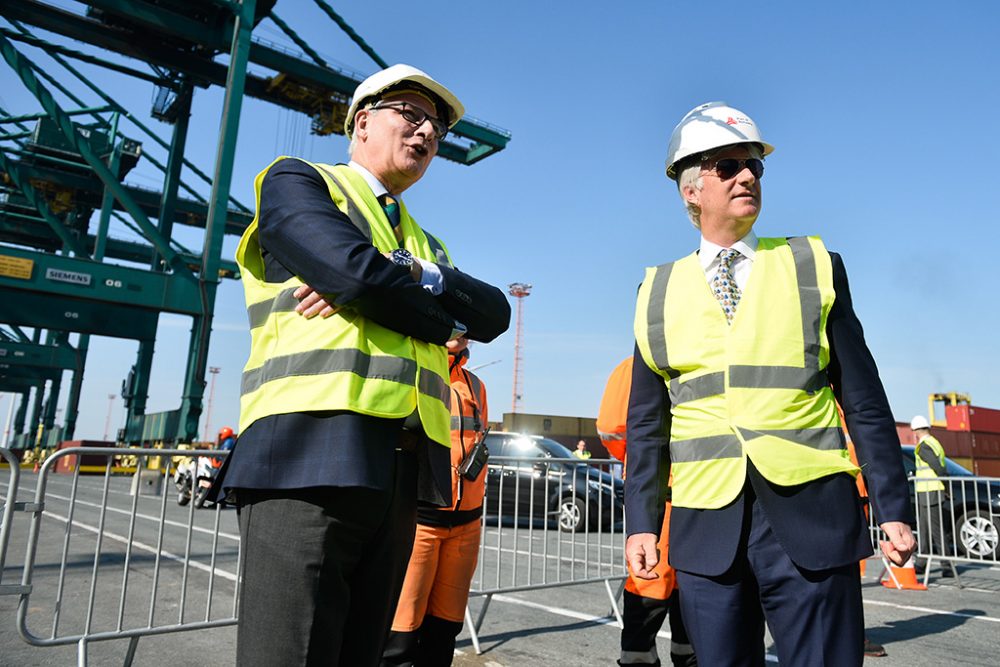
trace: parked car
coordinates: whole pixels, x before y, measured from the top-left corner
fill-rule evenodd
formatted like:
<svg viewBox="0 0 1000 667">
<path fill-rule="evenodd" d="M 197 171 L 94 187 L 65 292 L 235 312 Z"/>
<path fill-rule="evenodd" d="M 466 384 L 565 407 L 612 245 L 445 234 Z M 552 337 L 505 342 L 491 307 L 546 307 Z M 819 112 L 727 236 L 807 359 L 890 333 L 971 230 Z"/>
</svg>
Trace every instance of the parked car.
<svg viewBox="0 0 1000 667">
<path fill-rule="evenodd" d="M 554 440 L 538 436 L 504 432 L 490 432 L 485 440 L 490 453 L 489 476 L 486 487 L 485 511 L 489 514 L 532 521 L 556 519 L 560 529 L 567 532 L 580 532 L 588 528 L 595 529 L 600 526 L 606 529 L 623 520 L 624 484 L 620 478 L 602 470 L 598 466 L 575 459 L 569 449 Z M 518 458 L 522 461 L 507 461 L 497 457 Z"/>
<path fill-rule="evenodd" d="M 949 496 L 944 508 L 944 521 L 946 533 L 955 532 L 955 543 L 962 555 L 977 559 L 1000 560 L 1000 479 L 977 478 L 967 481 L 960 479 L 944 483 L 946 487 L 950 487 Z M 910 480 L 910 502 L 915 502 L 913 477 L 915 476 L 914 445 L 902 445 L 904 467 Z M 974 478 L 974 474 L 947 457 L 945 462 L 947 477 L 964 478 Z"/>
</svg>

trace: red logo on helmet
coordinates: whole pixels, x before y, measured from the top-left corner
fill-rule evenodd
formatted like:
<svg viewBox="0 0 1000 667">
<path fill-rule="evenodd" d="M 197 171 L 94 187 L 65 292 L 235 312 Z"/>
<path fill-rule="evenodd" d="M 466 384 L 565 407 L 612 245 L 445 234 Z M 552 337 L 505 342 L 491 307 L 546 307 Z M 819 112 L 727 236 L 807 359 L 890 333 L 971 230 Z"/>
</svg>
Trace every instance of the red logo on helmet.
<svg viewBox="0 0 1000 667">
<path fill-rule="evenodd" d="M 731 125 L 736 125 L 737 121 L 731 117 L 728 117 L 726 123 L 726 124 Z"/>
</svg>

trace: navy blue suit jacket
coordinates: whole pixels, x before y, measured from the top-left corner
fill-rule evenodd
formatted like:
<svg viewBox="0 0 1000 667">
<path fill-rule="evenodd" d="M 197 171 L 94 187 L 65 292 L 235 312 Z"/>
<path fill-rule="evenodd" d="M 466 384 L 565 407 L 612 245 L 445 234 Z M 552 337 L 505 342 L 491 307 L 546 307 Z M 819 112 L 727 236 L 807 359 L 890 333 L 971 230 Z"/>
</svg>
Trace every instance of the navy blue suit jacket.
<svg viewBox="0 0 1000 667">
<path fill-rule="evenodd" d="M 313 168 L 298 159 L 286 159 L 273 166 L 262 181 L 258 225 L 267 281 L 279 283 L 295 275 L 335 304 L 350 308 L 394 331 L 428 342 L 443 344 L 450 336 L 456 320 L 467 326 L 467 338 L 488 343 L 509 327 L 510 307 L 503 291 L 451 267 L 440 265 L 444 291 L 436 297 L 412 280 L 408 269 L 391 263 L 331 201 L 325 182 Z M 343 486 L 391 489 L 393 484 L 395 452 L 403 422 L 343 411 L 277 414 L 259 419 L 240 435 L 240 443 L 221 472 L 215 488 L 285 489 L 330 486 Z M 439 505 L 450 503 L 450 454 L 446 448 L 426 444 L 418 450 L 420 497 Z"/>
<path fill-rule="evenodd" d="M 831 252 L 836 299 L 826 325 L 832 355 L 826 372 L 846 420 L 869 491 L 873 511 L 877 521 L 913 521 L 895 424 L 873 358 L 865 342 L 862 327 L 853 310 L 846 271 L 839 255 Z M 750 464 L 747 479 L 785 551 L 797 566 L 814 571 L 842 566 L 872 554 L 872 547 L 854 479 L 848 474 L 838 474 L 793 487 L 780 487 L 765 480 Z M 646 365 L 636 347 L 627 424 L 626 518 L 629 534 L 658 533 L 669 471 L 670 404 L 664 380 Z M 745 491 L 732 504 L 714 511 L 674 507 L 671 512 L 669 561 L 678 569 L 708 576 L 720 575 L 731 566 L 740 547 L 745 510 Z"/>
</svg>

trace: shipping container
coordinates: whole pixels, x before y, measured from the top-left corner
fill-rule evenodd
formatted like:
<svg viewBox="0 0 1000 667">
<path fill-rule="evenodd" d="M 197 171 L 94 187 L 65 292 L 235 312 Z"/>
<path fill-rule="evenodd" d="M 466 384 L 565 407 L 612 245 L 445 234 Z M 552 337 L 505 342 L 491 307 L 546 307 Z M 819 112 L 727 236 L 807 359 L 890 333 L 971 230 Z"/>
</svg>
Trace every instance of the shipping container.
<svg viewBox="0 0 1000 667">
<path fill-rule="evenodd" d="M 1000 459 L 1000 434 L 995 433 L 977 432 L 970 433 L 972 444 L 972 454 L 976 459 L 985 458 Z"/>
<path fill-rule="evenodd" d="M 947 405 L 945 409 L 947 428 L 954 431 L 971 431 L 1000 434 L 1000 410 L 966 405 Z"/>
<path fill-rule="evenodd" d="M 1000 459 L 976 459 L 972 471 L 975 475 L 983 477 L 995 477 L 1000 478 Z"/>
<path fill-rule="evenodd" d="M 80 464 L 82 473 L 95 472 L 103 472 L 108 461 L 108 457 L 101 455 L 69 455 L 58 458 L 55 465 L 55 473 L 73 474 L 77 464 L 77 458 L 81 459 Z M 115 442 L 82 440 L 62 441 L 58 446 L 59 450 L 75 447 L 106 447 L 111 448 L 115 447 Z M 95 467 L 100 470 L 90 470 Z"/>
</svg>

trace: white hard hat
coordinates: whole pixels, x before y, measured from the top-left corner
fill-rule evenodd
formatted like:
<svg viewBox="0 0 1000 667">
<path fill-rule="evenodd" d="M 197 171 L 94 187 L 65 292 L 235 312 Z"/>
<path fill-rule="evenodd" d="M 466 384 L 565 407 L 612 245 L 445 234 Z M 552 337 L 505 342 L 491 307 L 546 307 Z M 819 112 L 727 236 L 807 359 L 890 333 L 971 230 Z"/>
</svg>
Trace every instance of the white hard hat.
<svg viewBox="0 0 1000 667">
<path fill-rule="evenodd" d="M 740 111 L 721 101 L 716 101 L 700 105 L 691 110 L 674 129 L 670 138 L 666 163 L 666 175 L 672 179 L 677 180 L 676 164 L 685 158 L 728 145 L 747 143 L 759 144 L 765 157 L 773 151 L 774 147 L 762 140 L 759 130 L 753 120 Z"/>
<path fill-rule="evenodd" d="M 413 88 L 424 89 L 435 96 L 448 109 L 448 117 L 446 121 L 449 127 L 453 127 L 464 114 L 464 107 L 455 95 L 424 72 L 411 66 L 403 64 L 396 64 L 373 74 L 359 84 L 354 93 L 345 122 L 345 133 L 348 138 L 352 138 L 355 115 L 365 102 L 378 96 L 388 89 L 396 87 L 406 88 L 405 82 L 413 84 Z"/>
<path fill-rule="evenodd" d="M 911 420 L 910 426 L 912 430 L 923 429 L 930 429 L 930 425 L 927 419 L 921 415 L 917 415 Z"/>
</svg>

